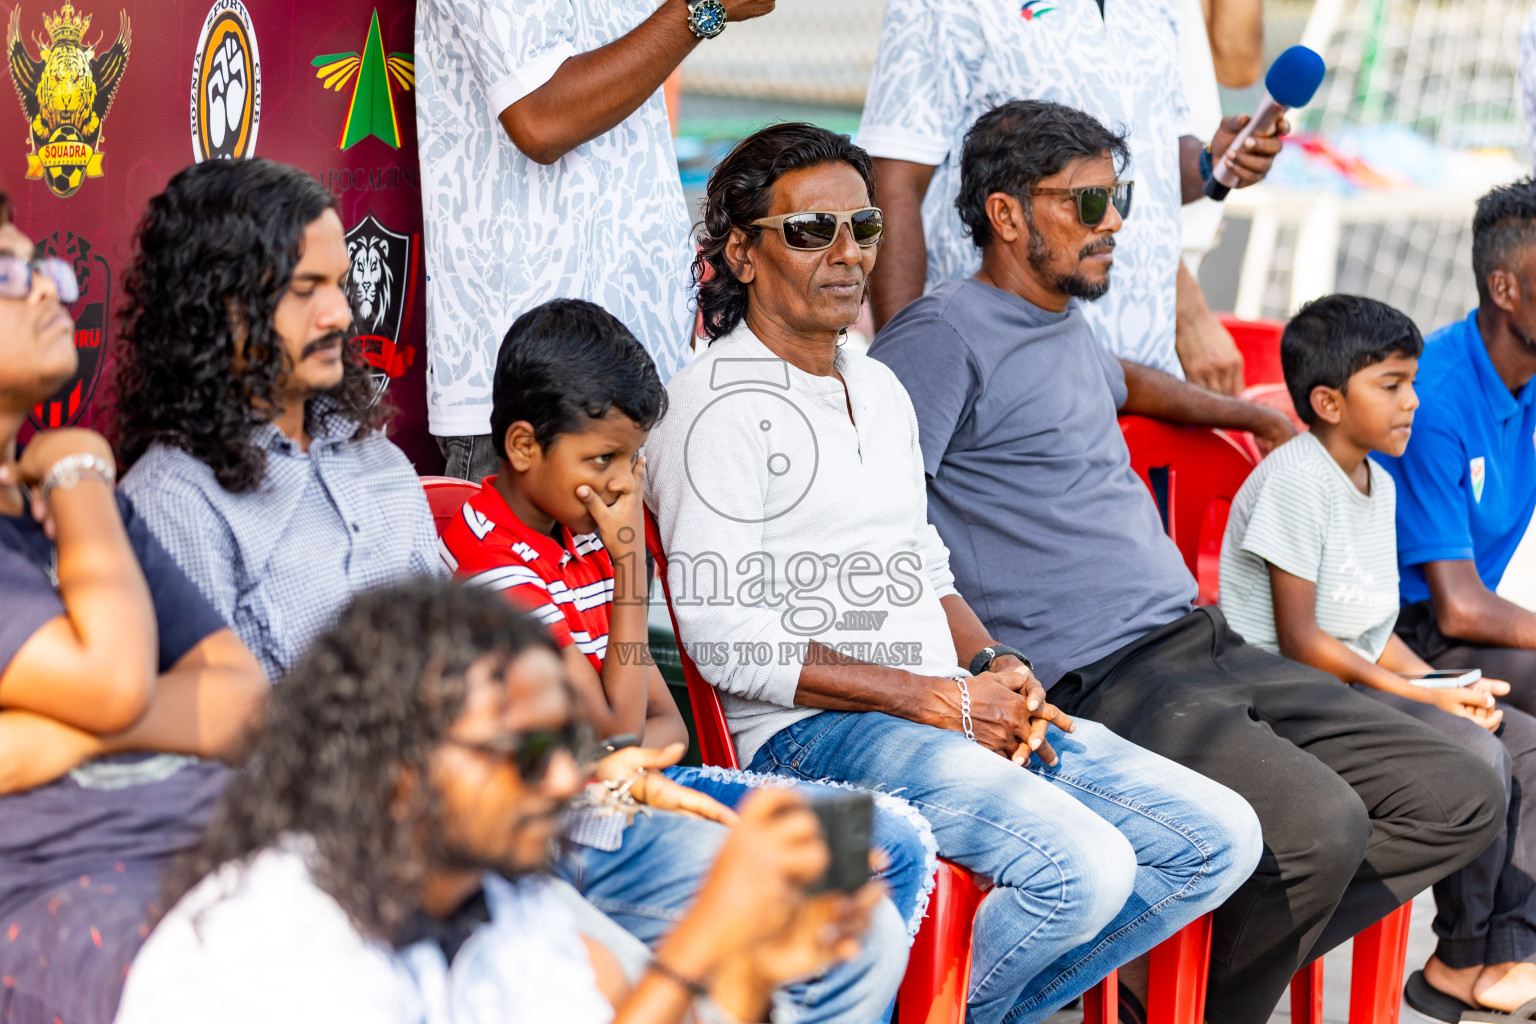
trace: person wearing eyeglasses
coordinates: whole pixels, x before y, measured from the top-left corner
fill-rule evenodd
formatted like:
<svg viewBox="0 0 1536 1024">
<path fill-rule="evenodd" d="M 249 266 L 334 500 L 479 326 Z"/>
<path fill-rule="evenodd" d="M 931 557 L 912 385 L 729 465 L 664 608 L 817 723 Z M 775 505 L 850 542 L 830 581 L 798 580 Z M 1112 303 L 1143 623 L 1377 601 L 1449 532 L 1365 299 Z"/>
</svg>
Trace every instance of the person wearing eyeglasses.
<svg viewBox="0 0 1536 1024">
<path fill-rule="evenodd" d="M 961 151 L 966 132 L 979 116 L 1006 99 L 1033 99 L 1063 103 L 1124 129 L 1138 194 L 1138 216 L 1127 223 L 1116 290 L 1084 311 L 1102 345 L 1112 354 L 1233 394 L 1238 390 L 1241 357 L 1204 305 L 1197 282 L 1181 265 L 1181 207 L 1202 197 L 1213 163 L 1227 157 L 1243 188 L 1265 178 L 1290 127 L 1282 117 L 1273 132 L 1250 139 L 1239 152 L 1227 153 L 1249 115 L 1233 115 L 1214 123 L 1194 123 L 1180 86 L 1180 37 L 1191 29 L 1204 35 L 1204 24 L 1180 24 L 1180 3 L 1170 0 L 888 0 L 858 140 L 876 159 L 876 176 L 892 225 L 881 275 L 872 283 L 871 303 L 877 330 L 907 304 L 943 282 L 975 273 L 978 256 L 953 205 L 960 190 Z M 1179 329 L 1194 315 L 1196 331 Z"/>
<path fill-rule="evenodd" d="M 8 202 L 0 194 L 0 979 L 0 1018 L 18 1024 L 108 1024 L 115 1014 L 125 972 L 155 916 L 166 868 L 177 853 L 193 845 L 230 773 L 217 759 L 231 756 L 260 715 L 269 686 L 254 658 L 156 540 L 132 504 L 114 489 L 115 463 L 106 439 L 87 429 L 60 429 L 36 433 L 18 453 L 18 435 L 32 410 L 72 377 L 77 365 L 74 324 L 65 306 L 79 297 L 72 266 L 54 257 L 35 259 L 33 244 L 10 220 Z"/>
<path fill-rule="evenodd" d="M 1246 644 L 1214 606 L 1195 608 L 1197 586 L 1130 461 L 1116 413 L 1136 413 L 1184 423 L 1252 430 L 1278 443 L 1293 432 L 1280 414 L 1202 389 L 1108 352 L 1084 318 L 1085 306 L 1119 287 L 1120 228 L 1140 214 L 1123 173 L 1126 142 L 1088 114 L 1053 103 L 1013 100 L 982 115 L 965 138 L 957 207 L 982 260 L 976 276 L 942 284 L 895 316 L 871 345 L 870 356 L 889 367 L 913 397 L 930 520 L 950 549 L 955 582 L 999 640 L 1029 652 L 1050 702 L 1240 793 L 1262 822 L 1265 853 L 1252 877 L 1216 912 L 1205 1019 L 1212 1024 L 1263 1024 L 1297 970 L 1481 854 L 1505 819 L 1503 780 L 1489 765 L 1440 733 L 1320 672 Z"/>
<path fill-rule="evenodd" d="M 541 626 L 490 591 L 418 579 L 361 595 L 318 639 L 274 699 L 246 770 L 227 789 L 200 844 L 179 865 L 170 906 L 130 971 L 117 1024 L 331 1024 L 500 1024 L 511 1021 L 587 1024 L 680 1024 L 684 1019 L 762 1021 L 775 985 L 855 954 L 880 886 L 810 896 L 806 890 L 828 867 L 828 852 L 815 817 L 799 797 L 779 789 L 749 798 L 698 899 L 630 984 L 610 949 L 584 935 L 548 872 L 560 814 L 580 789 L 582 720 L 553 642 Z M 708 1016 L 691 1017 L 699 998 L 708 997 Z"/>
<path fill-rule="evenodd" d="M 953 581 L 949 551 L 928 522 L 918 422 L 908 393 L 890 369 L 840 343 L 842 331 L 857 319 L 884 231 L 868 155 L 843 136 L 806 124 L 781 124 L 744 139 L 717 167 L 708 186 L 695 280 L 710 347 L 668 384 L 669 409 L 646 440 L 646 494 L 667 552 L 667 581 L 681 641 L 721 697 L 739 760 L 749 771 L 898 792 L 930 821 L 938 852 L 991 883 L 975 919 L 967 1019 L 974 1024 L 1035 1024 L 1112 971 L 1218 905 L 1250 873 L 1260 854 L 1257 821 L 1239 796 L 1086 720 L 1072 720 L 1047 703 L 1024 652 L 994 640 Z"/>
</svg>

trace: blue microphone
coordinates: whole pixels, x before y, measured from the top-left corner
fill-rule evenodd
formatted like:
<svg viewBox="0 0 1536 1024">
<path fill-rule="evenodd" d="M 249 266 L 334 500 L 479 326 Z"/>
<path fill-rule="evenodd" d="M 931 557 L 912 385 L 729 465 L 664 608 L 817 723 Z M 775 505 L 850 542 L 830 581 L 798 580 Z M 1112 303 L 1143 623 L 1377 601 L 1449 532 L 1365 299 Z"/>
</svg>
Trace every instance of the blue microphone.
<svg viewBox="0 0 1536 1024">
<path fill-rule="evenodd" d="M 1241 152 L 1244 141 L 1254 134 L 1268 134 L 1285 110 L 1304 106 L 1310 102 L 1324 77 L 1326 69 L 1321 56 L 1306 46 L 1296 45 L 1284 51 L 1271 66 L 1265 78 L 1266 96 L 1250 120 L 1213 168 L 1212 176 L 1204 184 L 1205 195 L 1221 201 L 1240 181 L 1230 165 L 1231 156 Z"/>
</svg>

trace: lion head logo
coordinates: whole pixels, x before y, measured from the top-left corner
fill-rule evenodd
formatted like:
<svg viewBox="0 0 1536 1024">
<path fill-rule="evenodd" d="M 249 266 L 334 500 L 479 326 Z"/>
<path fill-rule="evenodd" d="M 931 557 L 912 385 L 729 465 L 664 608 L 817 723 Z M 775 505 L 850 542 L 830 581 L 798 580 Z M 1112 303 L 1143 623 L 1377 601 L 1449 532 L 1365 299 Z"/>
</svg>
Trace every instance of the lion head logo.
<svg viewBox="0 0 1536 1024">
<path fill-rule="evenodd" d="M 411 304 L 416 282 L 419 237 L 388 229 L 371 211 L 345 234 L 350 264 L 346 280 L 358 334 L 355 341 L 361 356 L 372 368 L 376 395 L 381 395 L 391 381 L 401 375 L 414 363 L 414 346 L 403 343 L 402 333 L 409 329 Z"/>
<path fill-rule="evenodd" d="M 349 256 L 351 263 L 348 282 L 358 317 L 360 329 L 366 333 L 384 334 L 393 297 L 394 271 L 389 261 L 390 239 L 377 235 L 361 235 L 349 241 Z"/>
</svg>

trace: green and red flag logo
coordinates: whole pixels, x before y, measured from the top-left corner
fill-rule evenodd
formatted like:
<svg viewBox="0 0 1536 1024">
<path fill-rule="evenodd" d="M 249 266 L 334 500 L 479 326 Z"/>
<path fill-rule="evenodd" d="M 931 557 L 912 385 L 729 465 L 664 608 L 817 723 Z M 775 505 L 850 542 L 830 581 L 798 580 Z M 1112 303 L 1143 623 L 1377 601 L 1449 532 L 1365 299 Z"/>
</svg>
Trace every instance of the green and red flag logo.
<svg viewBox="0 0 1536 1024">
<path fill-rule="evenodd" d="M 410 91 L 414 84 L 414 56 L 409 53 L 384 53 L 378 11 L 374 9 L 363 51 L 322 55 L 313 59 L 317 77 L 325 88 L 339 92 L 352 84 L 352 93 L 345 122 L 338 143 L 339 149 L 346 150 L 368 136 L 374 136 L 397 150 L 401 144 L 398 114 L 395 105 L 394 88 Z"/>
</svg>

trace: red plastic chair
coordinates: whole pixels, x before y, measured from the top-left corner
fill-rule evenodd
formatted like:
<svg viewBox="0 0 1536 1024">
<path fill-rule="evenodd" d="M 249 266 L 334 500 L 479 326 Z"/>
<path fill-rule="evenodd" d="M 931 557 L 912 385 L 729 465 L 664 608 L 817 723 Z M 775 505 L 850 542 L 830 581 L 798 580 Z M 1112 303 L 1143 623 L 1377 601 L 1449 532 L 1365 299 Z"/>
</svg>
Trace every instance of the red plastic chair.
<svg viewBox="0 0 1536 1024">
<path fill-rule="evenodd" d="M 420 480 L 426 494 L 437 531 L 440 535 L 448 522 L 458 514 L 463 505 L 480 488 L 479 484 L 457 478 L 438 476 L 422 476 Z"/>
<path fill-rule="evenodd" d="M 972 953 L 971 933 L 974 916 L 984 893 L 971 874 L 959 866 L 940 858 L 927 913 L 909 953 L 908 966 L 898 996 L 898 1024 L 964 1024 Z M 1211 939 L 1211 919 L 1206 914 L 1151 952 L 1148 1017 L 1149 1024 L 1202 1024 Z M 704 763 L 733 769 L 739 766 L 717 691 L 705 681 L 680 641 L 678 649 Z M 1085 996 L 1085 1024 L 1118 1024 L 1118 972 L 1111 972 Z M 645 516 L 646 542 L 661 578 L 675 635 L 680 635 L 665 573 L 666 555 L 653 517 L 648 509 Z"/>
<path fill-rule="evenodd" d="M 1121 416 L 1120 425 L 1129 450 L 1132 467 L 1151 491 L 1167 533 L 1178 547 L 1199 586 L 1198 605 L 1214 604 L 1218 596 L 1221 542 L 1234 496 L 1256 464 L 1256 459 L 1228 434 L 1207 429 L 1178 426 L 1138 416 Z"/>
<path fill-rule="evenodd" d="M 1412 906 L 1410 901 L 1354 937 L 1352 955 L 1349 1024 L 1397 1024 L 1399 1019 Z M 1323 959 L 1318 958 L 1295 975 L 1291 983 L 1291 1018 L 1294 1024 L 1323 1024 Z"/>
<path fill-rule="evenodd" d="M 1260 320 L 1242 320 L 1230 314 L 1219 314 L 1218 319 L 1231 335 L 1244 360 L 1244 387 L 1284 382 L 1284 377 L 1280 357 L 1280 339 L 1285 325 L 1282 321 Z"/>
<path fill-rule="evenodd" d="M 1211 915 L 1204 915 L 1152 950 L 1149 956 L 1148 1024 L 1203 1024 L 1212 936 Z M 1119 1024 L 1117 972 L 1112 972 L 1104 981 L 1084 995 L 1084 1024 Z"/>
</svg>

